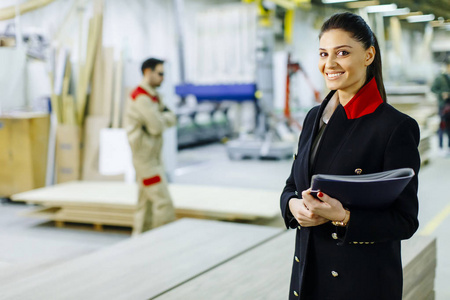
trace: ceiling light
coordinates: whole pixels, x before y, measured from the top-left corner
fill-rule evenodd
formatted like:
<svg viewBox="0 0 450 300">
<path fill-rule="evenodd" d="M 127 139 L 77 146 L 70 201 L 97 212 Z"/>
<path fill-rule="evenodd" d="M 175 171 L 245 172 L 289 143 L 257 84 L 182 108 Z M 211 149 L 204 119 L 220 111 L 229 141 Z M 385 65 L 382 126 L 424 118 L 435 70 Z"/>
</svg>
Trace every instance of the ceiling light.
<svg viewBox="0 0 450 300">
<path fill-rule="evenodd" d="M 377 13 L 394 11 L 397 9 L 397 5 L 392 3 L 393 4 L 378 5 L 370 6 L 366 7 L 367 14 L 368 13 Z"/>
<path fill-rule="evenodd" d="M 347 2 L 351 2 L 356 1 L 358 0 L 322 0 L 322 3 L 327 4 L 342 3 Z"/>
<path fill-rule="evenodd" d="M 427 22 L 432 21 L 435 19 L 435 15 L 433 14 L 426 14 L 428 15 L 423 15 L 411 16 L 407 17 L 407 21 L 410 23 L 423 22 Z"/>
<path fill-rule="evenodd" d="M 380 4 L 378 0 L 375 0 L 371 1 L 360 1 L 348 3 L 347 2 L 346 6 L 351 9 L 356 9 L 363 8 L 369 6 L 378 5 Z"/>
<path fill-rule="evenodd" d="M 401 8 L 392 11 L 386 12 L 383 13 L 383 16 L 388 17 L 394 16 L 398 16 L 408 14 L 410 13 L 410 9 L 408 8 Z"/>
</svg>

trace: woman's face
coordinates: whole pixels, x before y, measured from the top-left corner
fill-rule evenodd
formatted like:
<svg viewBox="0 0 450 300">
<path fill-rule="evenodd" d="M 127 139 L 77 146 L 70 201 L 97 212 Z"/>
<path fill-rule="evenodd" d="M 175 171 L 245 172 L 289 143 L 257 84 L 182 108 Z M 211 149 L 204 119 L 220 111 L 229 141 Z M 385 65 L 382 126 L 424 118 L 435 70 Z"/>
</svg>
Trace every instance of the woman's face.
<svg viewBox="0 0 450 300">
<path fill-rule="evenodd" d="M 320 45 L 319 52 L 320 56 L 319 63 L 319 68 L 325 79 L 327 87 L 331 90 L 338 90 L 346 93 L 350 95 L 355 95 L 365 82 L 366 78 L 366 72 L 367 68 L 373 61 L 375 54 L 375 48 L 372 46 L 366 50 L 361 42 L 357 41 L 351 37 L 350 33 L 340 29 L 333 29 L 323 33 L 320 39 Z"/>
</svg>

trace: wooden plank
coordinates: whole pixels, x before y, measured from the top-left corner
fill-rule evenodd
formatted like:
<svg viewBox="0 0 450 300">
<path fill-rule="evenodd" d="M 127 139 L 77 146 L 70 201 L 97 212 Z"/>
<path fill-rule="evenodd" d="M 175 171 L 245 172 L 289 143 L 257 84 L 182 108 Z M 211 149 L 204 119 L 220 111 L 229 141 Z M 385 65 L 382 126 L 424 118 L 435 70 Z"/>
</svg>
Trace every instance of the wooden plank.
<svg viewBox="0 0 450 300">
<path fill-rule="evenodd" d="M 113 104 L 112 128 L 120 128 L 121 126 L 121 117 L 123 94 L 122 96 L 123 90 L 122 91 L 123 85 L 122 75 L 123 71 L 123 60 L 122 55 L 121 53 L 119 60 L 116 64 L 115 70 L 114 87 L 115 85 Z"/>
<path fill-rule="evenodd" d="M 12 193 L 31 190 L 34 188 L 34 184 L 32 154 L 32 147 L 30 137 L 30 121 L 26 118 L 20 119 L 16 118 L 12 120 L 10 131 L 11 129 L 11 146 L 13 161 L 13 168 L 8 171 L 12 174 L 13 181 Z"/>
<path fill-rule="evenodd" d="M 45 179 L 46 181 L 47 162 L 48 148 L 50 125 L 50 120 L 48 115 L 43 117 L 30 118 L 30 134 L 32 153 L 33 178 L 34 180 L 33 188 L 37 188 L 44 187 L 46 184 Z"/>
<path fill-rule="evenodd" d="M 273 218 L 279 214 L 279 192 L 256 189 L 249 189 L 176 184 L 170 184 L 169 189 L 173 199 L 175 207 L 181 214 L 186 214 L 223 219 L 236 219 L 253 220 L 257 218 Z M 21 201 L 49 206 L 59 206 L 63 207 L 67 205 L 100 208 L 107 207 L 120 208 L 133 210 L 137 202 L 137 185 L 120 182 L 89 182 L 85 181 L 67 183 L 19 194 L 13 195 L 12 200 Z"/>
<path fill-rule="evenodd" d="M 150 231 L 143 234 L 94 253 L 73 260 L 21 279 L 1 287 L 0 294 L 1 299 L 118 299 L 149 299 L 188 280 L 273 237 L 280 233 L 281 229 L 214 221 L 183 219 Z"/>
<path fill-rule="evenodd" d="M 12 122 L 12 120 L 8 118 L 0 118 L 0 145 L 2 145 L 0 148 L 0 165 L 2 166 L 0 169 L 0 196 L 8 196 L 12 194 L 11 188 L 13 185 L 13 178 L 10 174 L 14 167 L 14 162 L 11 156 L 11 133 L 10 129 Z"/>
<path fill-rule="evenodd" d="M 75 105 L 74 98 L 73 96 L 68 94 L 69 95 L 64 96 L 63 99 L 63 105 L 64 109 L 63 110 L 64 114 L 63 119 L 65 124 L 74 126 L 77 125 L 76 109 Z"/>
<path fill-rule="evenodd" d="M 45 6 L 51 3 L 56 0 L 28 0 L 28 1 L 20 4 L 18 12 L 19 10 L 20 15 L 22 15 L 26 13 Z M 0 21 L 14 18 L 16 15 L 16 7 L 17 6 L 13 5 L 0 9 Z"/>
<path fill-rule="evenodd" d="M 89 100 L 89 104 L 88 115 L 103 115 L 104 113 L 103 109 L 104 105 L 104 94 L 103 96 L 104 88 L 104 76 L 103 72 L 104 66 L 103 50 L 100 44 L 96 49 L 95 58 L 93 73 L 91 93 Z M 100 34 L 100 41 L 101 39 L 101 32 Z"/>
<path fill-rule="evenodd" d="M 158 300 L 164 300 L 179 299 L 180 295 L 188 299 L 210 299 L 212 294 L 214 299 L 281 299 L 287 297 L 289 289 L 290 275 L 294 251 L 295 231 L 288 231 L 273 239 L 235 258 L 220 266 L 205 273 L 178 287 L 167 292 L 156 298 Z M 404 264 L 407 265 L 423 258 L 420 249 L 427 249 L 434 243 L 432 239 L 416 236 L 408 243 L 404 243 L 402 254 L 404 255 Z M 409 273 L 405 276 L 405 280 L 410 280 L 408 276 L 418 276 L 419 280 L 412 280 L 418 283 L 411 293 L 418 296 L 420 289 L 424 291 L 424 297 L 430 293 L 429 287 L 432 282 L 432 276 Z M 405 299 L 425 299 L 420 297 L 404 298 Z"/>
<path fill-rule="evenodd" d="M 40 207 L 34 210 L 25 212 L 23 215 L 28 216 L 43 218 L 50 218 L 50 219 L 55 216 L 55 214 L 62 208 L 56 207 Z"/>
<path fill-rule="evenodd" d="M 104 89 L 103 94 L 104 100 L 103 115 L 108 117 L 108 128 L 111 124 L 112 116 L 113 94 L 113 90 L 114 86 L 113 87 L 114 71 L 114 48 L 110 47 L 105 47 L 103 56 L 104 60 L 104 83 L 103 87 Z"/>
<path fill-rule="evenodd" d="M 78 79 L 77 94 L 77 112 L 78 124 L 83 124 L 86 111 L 87 97 L 88 90 L 93 70 L 95 54 L 99 43 L 101 44 L 99 38 L 101 34 L 103 17 L 100 15 L 94 15 L 94 17 L 90 20 L 89 25 L 88 43 L 87 45 L 86 62 L 80 71 L 80 75 Z"/>
<path fill-rule="evenodd" d="M 98 220 L 105 219 L 103 220 L 119 221 L 123 221 L 131 225 L 133 224 L 134 214 L 125 213 L 117 212 L 107 212 L 91 210 L 85 210 L 77 208 L 70 208 L 62 207 L 59 213 L 59 217 L 77 217 L 90 218 L 94 220 L 92 223 L 94 223 Z M 109 224 L 104 222 L 98 222 L 104 224 Z"/>
</svg>

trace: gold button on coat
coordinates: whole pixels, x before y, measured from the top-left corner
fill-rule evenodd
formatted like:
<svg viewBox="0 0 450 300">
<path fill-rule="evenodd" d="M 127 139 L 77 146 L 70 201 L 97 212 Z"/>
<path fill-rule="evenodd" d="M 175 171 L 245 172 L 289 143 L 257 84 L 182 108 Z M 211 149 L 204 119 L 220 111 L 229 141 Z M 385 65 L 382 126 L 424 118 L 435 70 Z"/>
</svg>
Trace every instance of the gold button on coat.
<svg viewBox="0 0 450 300">
<path fill-rule="evenodd" d="M 295 296 L 298 296 L 298 293 L 295 291 L 293 292 Z"/>
<path fill-rule="evenodd" d="M 298 229 L 301 230 L 301 226 L 298 226 Z"/>
<path fill-rule="evenodd" d="M 337 233 L 332 233 L 332 235 L 331 235 L 333 239 L 337 240 L 338 238 L 338 237 Z"/>
<path fill-rule="evenodd" d="M 332 276 L 334 277 L 338 277 L 339 276 L 338 272 L 334 271 L 331 271 Z"/>
<path fill-rule="evenodd" d="M 297 256 L 295 256 L 295 260 L 296 262 L 300 262 Z"/>
<path fill-rule="evenodd" d="M 355 172 L 358 176 L 359 175 L 362 173 L 362 169 L 361 168 L 357 168 L 356 170 L 355 168 Z"/>
</svg>

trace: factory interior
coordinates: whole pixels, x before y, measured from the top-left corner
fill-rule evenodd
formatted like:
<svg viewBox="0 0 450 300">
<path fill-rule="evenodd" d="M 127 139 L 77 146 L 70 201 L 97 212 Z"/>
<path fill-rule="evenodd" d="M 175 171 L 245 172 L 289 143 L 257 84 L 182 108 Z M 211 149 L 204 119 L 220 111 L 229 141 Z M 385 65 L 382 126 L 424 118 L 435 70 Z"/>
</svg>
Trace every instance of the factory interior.
<svg viewBox="0 0 450 300">
<path fill-rule="evenodd" d="M 0 300 L 71 299 L 168 299 L 207 300 L 288 299 L 296 230 L 287 230 L 280 209 L 280 197 L 292 168 L 305 119 L 311 108 L 320 105 L 330 91 L 319 68 L 319 35 L 323 22 L 335 13 L 351 12 L 362 17 L 377 37 L 383 65 L 382 69 L 388 104 L 414 119 L 420 127 L 420 171 L 418 175 L 419 227 L 411 239 L 402 241 L 403 300 L 450 300 L 450 196 L 446 189 L 450 178 L 450 135 L 446 134 L 441 116 L 439 97 L 450 97 L 450 4 L 448 0 L 17 0 L 0 0 Z M 149 148 L 144 140 L 133 144 L 130 123 L 132 113 L 145 117 L 144 98 L 162 115 L 149 118 L 148 125 L 171 114 L 176 122 L 164 128 Z M 156 207 L 143 217 L 142 203 L 152 203 L 161 197 L 169 207 L 171 219 L 149 228 L 141 218 L 157 218 L 161 213 Z M 154 99 L 144 83 L 148 74 L 160 74 L 160 85 L 147 85 L 158 94 Z M 149 163 L 135 153 L 139 150 L 157 157 Z M 156 67 L 143 68 L 143 62 L 150 58 L 156 58 Z M 144 125 L 133 128 L 146 136 L 154 136 Z M 438 79 L 448 78 L 446 87 L 436 90 Z"/>
</svg>

